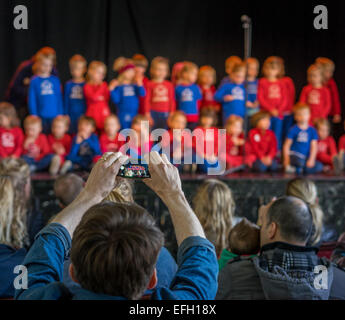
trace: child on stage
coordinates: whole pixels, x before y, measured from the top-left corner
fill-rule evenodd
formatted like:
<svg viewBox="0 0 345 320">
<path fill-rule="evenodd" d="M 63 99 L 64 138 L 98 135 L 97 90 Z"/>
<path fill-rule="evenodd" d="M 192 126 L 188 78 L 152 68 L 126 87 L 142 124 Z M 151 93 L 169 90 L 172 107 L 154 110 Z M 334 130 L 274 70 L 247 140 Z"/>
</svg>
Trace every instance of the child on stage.
<svg viewBox="0 0 345 320">
<path fill-rule="evenodd" d="M 70 72 L 73 78 L 65 84 L 64 97 L 65 108 L 65 112 L 70 118 L 70 130 L 69 130 L 71 134 L 76 134 L 78 127 L 78 121 L 81 116 L 85 114 L 86 110 L 86 103 L 84 95 L 85 75 L 87 68 L 87 62 L 83 56 L 79 55 L 74 55 L 69 62 Z"/>
<path fill-rule="evenodd" d="M 252 124 L 254 128 L 249 133 L 249 134 L 246 146 L 246 155 L 251 166 L 253 171 L 257 172 L 264 173 L 268 171 L 275 172 L 278 168 L 278 164 L 276 160 L 277 150 L 278 149 L 277 140 L 273 131 L 269 130 L 270 126 L 270 113 L 263 111 L 261 111 L 252 117 Z"/>
<path fill-rule="evenodd" d="M 286 110 L 289 103 L 288 91 L 285 84 L 282 80 L 284 73 L 284 68 L 281 57 L 270 57 L 264 62 L 263 69 L 264 78 L 259 79 L 258 98 L 260 104 L 261 110 L 269 112 L 271 115 L 271 129 L 276 135 L 278 143 L 278 151 L 281 151 L 283 136 L 283 123 L 284 113 Z"/>
<path fill-rule="evenodd" d="M 309 67 L 307 72 L 309 85 L 305 86 L 302 91 L 300 98 L 300 102 L 309 105 L 311 110 L 311 125 L 315 121 L 319 119 L 327 119 L 330 114 L 332 105 L 331 104 L 331 97 L 330 90 L 324 86 L 325 80 L 322 70 L 318 65 L 313 65 Z"/>
<path fill-rule="evenodd" d="M 107 84 L 104 80 L 106 75 L 107 69 L 104 63 L 97 61 L 92 61 L 89 66 L 87 76 L 87 82 L 84 87 L 84 94 L 86 101 L 87 108 L 86 112 L 86 116 L 95 119 L 96 128 L 100 131 L 102 131 L 104 127 L 104 121 L 106 117 L 110 115 L 110 111 L 109 104 L 110 95 Z M 78 128 L 79 130 L 79 123 Z"/>
<path fill-rule="evenodd" d="M 330 115 L 332 118 L 332 122 L 335 123 L 340 123 L 341 121 L 341 104 L 340 100 L 338 87 L 334 79 L 335 65 L 333 61 L 327 58 L 321 57 L 317 59 L 316 60 L 316 64 L 320 66 L 322 68 L 325 79 L 326 87 L 330 90 L 331 98 L 331 108 Z"/>
<path fill-rule="evenodd" d="M 324 172 L 330 172 L 332 168 L 337 169 L 336 159 L 337 153 L 338 155 L 336 143 L 334 139 L 330 134 L 330 122 L 326 119 L 318 119 L 315 123 L 315 127 L 317 130 L 319 138 L 318 145 L 317 161 L 323 164 L 324 168 Z"/>
<path fill-rule="evenodd" d="M 216 101 L 215 101 L 214 97 L 216 90 L 215 84 L 216 82 L 216 72 L 214 68 L 210 66 L 202 66 L 199 71 L 198 80 L 198 84 L 201 90 L 202 94 L 202 99 L 200 103 L 200 110 L 202 111 L 203 108 L 208 108 L 212 107 L 217 114 L 220 112 L 220 104 Z"/>
<path fill-rule="evenodd" d="M 202 95 L 200 89 L 196 83 L 198 75 L 198 67 L 194 63 L 190 62 L 185 62 L 183 67 L 180 73 L 180 84 L 176 86 L 175 90 L 177 106 L 177 109 L 185 113 L 187 118 L 188 124 L 188 129 L 194 130 L 198 124 L 199 118 L 199 102 L 202 98 Z"/>
<path fill-rule="evenodd" d="M 245 117 L 246 109 L 245 101 L 246 95 L 244 84 L 245 79 L 246 75 L 246 64 L 236 64 L 232 70 L 231 77 L 231 83 L 225 84 L 218 89 L 215 95 L 216 101 L 222 103 L 223 123 L 226 123 L 226 119 L 233 115 L 243 118 Z"/>
<path fill-rule="evenodd" d="M 245 139 L 243 131 L 243 118 L 235 115 L 231 115 L 226 122 L 226 132 L 227 130 L 226 139 L 226 159 L 227 169 L 231 170 L 234 172 L 243 170 L 245 167 L 245 159 L 244 155 Z"/>
<path fill-rule="evenodd" d="M 200 124 L 194 132 L 196 134 L 195 149 L 196 157 L 204 163 L 202 164 L 198 164 L 198 172 L 205 174 L 209 173 L 208 172 L 209 168 L 218 168 L 218 129 L 216 128 L 217 122 L 217 115 L 212 106 L 208 108 L 203 108 L 200 114 Z M 200 131 L 200 135 L 196 132 Z"/>
<path fill-rule="evenodd" d="M 131 126 L 134 117 L 138 114 L 139 108 L 139 97 L 144 97 L 146 93 L 143 84 L 143 78 L 137 78 L 136 80 L 135 65 L 129 60 L 124 60 L 121 57 L 117 64 L 116 60 L 115 63 L 117 66 L 119 75 L 117 81 L 114 85 L 115 88 L 111 91 L 111 98 L 114 104 L 116 105 L 119 119 L 121 125 L 121 129 L 129 129 Z"/>
<path fill-rule="evenodd" d="M 142 81 L 144 87 L 147 92 L 147 85 L 149 80 L 146 76 L 145 74 L 148 68 L 149 64 L 147 59 L 144 55 L 140 54 L 136 54 L 132 57 L 132 61 L 135 66 L 135 77 L 136 81 Z M 145 114 L 145 96 L 143 97 L 139 97 L 139 114 Z"/>
<path fill-rule="evenodd" d="M 71 170 L 84 170 L 89 171 L 91 168 L 95 159 L 99 156 L 101 156 L 101 152 L 99 143 L 97 135 L 94 133 L 96 129 L 96 124 L 94 119 L 90 117 L 86 116 L 82 116 L 79 120 L 78 127 L 78 131 L 77 135 L 73 138 L 71 150 L 67 157 L 65 162 L 61 169 L 60 173 L 65 174 Z"/>
<path fill-rule="evenodd" d="M 284 168 L 287 173 L 308 174 L 314 174 L 322 172 L 324 166 L 319 162 L 317 161 L 318 143 L 318 135 L 316 129 L 310 126 L 310 120 L 311 114 L 309 105 L 299 104 L 294 109 L 295 120 L 297 124 L 290 130 L 284 145 L 283 155 L 284 157 Z"/>
<path fill-rule="evenodd" d="M 170 81 L 166 80 L 169 74 L 169 64 L 167 59 L 162 57 L 157 57 L 152 60 L 151 65 L 150 74 L 151 72 L 151 80 L 147 84 L 146 89 L 147 87 L 144 108 L 146 117 L 151 120 L 152 125 L 153 123 L 153 129 L 162 128 L 164 129 L 167 128 L 167 120 L 170 113 L 174 112 L 176 107 L 174 87 Z"/>
<path fill-rule="evenodd" d="M 64 116 L 58 116 L 53 120 L 51 132 L 52 132 L 48 137 L 48 142 L 54 155 L 52 159 L 49 171 L 52 176 L 57 175 L 61 167 L 65 161 L 66 156 L 69 154 L 71 147 L 72 140 L 71 136 L 67 133 L 69 129 L 69 121 L 68 117 Z"/>
<path fill-rule="evenodd" d="M 258 79 L 257 79 L 259 72 L 260 65 L 258 60 L 255 58 L 248 58 L 246 62 L 247 68 L 247 79 L 246 81 L 247 95 L 248 100 L 246 105 L 247 109 L 247 130 L 251 130 L 250 125 L 252 116 L 256 114 L 256 113 L 260 111 L 258 97 L 257 98 L 258 86 Z"/>
<path fill-rule="evenodd" d="M 6 102 L 2 102 L 0 105 L 0 159 L 11 157 L 12 158 L 21 158 L 24 136 L 23 132 L 19 125 L 19 121 L 16 110 L 14 106 Z"/>
<path fill-rule="evenodd" d="M 221 82 L 219 87 L 224 86 L 222 85 L 230 83 L 232 82 L 231 77 L 232 72 L 235 65 L 240 64 L 244 63 L 243 62 L 241 58 L 237 56 L 231 56 L 225 60 L 225 71 L 227 75 L 225 78 L 223 78 Z"/>
<path fill-rule="evenodd" d="M 122 138 L 119 132 L 120 130 L 120 124 L 119 120 L 117 116 L 112 114 L 106 118 L 104 125 L 104 131 L 100 137 L 100 145 L 102 154 L 109 152 L 111 152 L 115 153 L 119 151 L 122 146 L 125 142 L 125 140 L 123 136 Z"/>
<path fill-rule="evenodd" d="M 49 133 L 51 129 L 51 125 L 54 118 L 59 115 L 63 115 L 64 113 L 63 101 L 61 87 L 61 83 L 58 77 L 51 74 L 55 63 L 54 57 L 50 54 L 40 54 L 37 59 L 33 67 L 34 73 L 35 74 L 30 83 L 28 101 L 30 115 L 38 116 L 42 119 L 43 133 Z"/>
<path fill-rule="evenodd" d="M 34 116 L 28 116 L 24 122 L 25 138 L 24 138 L 22 158 L 25 160 L 30 167 L 30 171 L 33 172 L 46 170 L 50 165 L 53 155 L 46 136 L 42 132 L 42 121 L 40 117 Z"/>
</svg>

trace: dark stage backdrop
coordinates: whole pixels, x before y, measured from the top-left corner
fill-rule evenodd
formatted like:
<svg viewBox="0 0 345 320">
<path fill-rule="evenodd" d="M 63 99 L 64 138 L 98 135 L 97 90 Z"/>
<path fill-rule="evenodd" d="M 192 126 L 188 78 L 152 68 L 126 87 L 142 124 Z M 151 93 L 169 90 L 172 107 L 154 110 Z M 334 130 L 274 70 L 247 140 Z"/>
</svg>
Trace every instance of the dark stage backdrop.
<svg viewBox="0 0 345 320">
<path fill-rule="evenodd" d="M 114 59 L 119 56 L 130 56 L 136 53 L 142 53 L 150 59 L 158 55 L 168 57 L 172 63 L 183 60 L 192 60 L 199 65 L 210 64 L 216 68 L 219 80 L 224 76 L 224 60 L 231 55 L 243 55 L 243 34 L 240 16 L 247 13 L 253 20 L 253 56 L 258 57 L 261 62 L 269 55 L 280 55 L 286 60 L 287 74 L 294 78 L 299 93 L 306 80 L 306 68 L 319 56 L 328 56 L 337 63 L 336 79 L 339 85 L 343 104 L 345 104 L 345 1 L 275 1 L 274 5 L 269 1 L 252 1 L 182 0 L 167 1 L 159 0 L 18 0 L 0 0 L 0 99 L 2 98 L 11 76 L 20 62 L 30 57 L 42 46 L 53 46 L 58 52 L 58 68 L 63 82 L 69 79 L 68 60 L 73 54 L 80 53 L 90 61 L 96 59 L 102 60 L 111 66 Z M 16 31 L 13 26 L 13 8 L 19 4 L 27 5 L 29 13 L 29 30 Z M 313 26 L 314 17 L 313 8 L 319 4 L 327 5 L 329 12 L 329 30 L 315 30 Z M 108 74 L 108 80 L 112 78 L 113 74 L 110 67 Z"/>
</svg>

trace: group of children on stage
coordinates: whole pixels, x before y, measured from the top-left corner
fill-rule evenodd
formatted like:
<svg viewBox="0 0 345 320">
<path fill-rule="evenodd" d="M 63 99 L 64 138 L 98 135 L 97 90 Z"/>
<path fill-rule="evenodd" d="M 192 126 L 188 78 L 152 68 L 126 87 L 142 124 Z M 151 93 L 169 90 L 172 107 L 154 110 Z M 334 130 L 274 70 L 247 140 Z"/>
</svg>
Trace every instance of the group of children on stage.
<svg viewBox="0 0 345 320">
<path fill-rule="evenodd" d="M 121 57 L 115 60 L 113 67 L 118 76 L 108 84 L 104 81 L 107 71 L 105 64 L 99 61 L 92 61 L 88 67 L 85 58 L 79 55 L 73 56 L 69 62 L 72 79 L 66 83 L 63 90 L 55 68 L 56 54 L 52 48 L 43 48 L 35 56 L 32 68 L 34 76 L 30 79 L 27 102 L 29 115 L 23 121 L 23 132 L 14 106 L 6 102 L 0 104 L 0 157 L 21 157 L 27 161 L 32 171 L 48 170 L 53 175 L 74 170 L 89 170 L 103 153 L 117 151 L 128 142 L 119 132 L 123 129 L 133 129 L 137 134 L 129 140 L 129 150 L 138 156 L 155 148 L 154 142 L 150 140 L 150 131 L 159 128 L 168 129 L 161 139 L 162 150 L 168 150 L 170 157 L 183 171 L 207 173 L 209 168 L 218 166 L 219 161 L 225 161 L 230 173 L 247 168 L 256 172 L 277 171 L 284 168 L 287 173 L 308 174 L 334 171 L 339 174 L 344 168 L 345 136 L 341 138 L 338 149 L 334 139 L 330 135 L 332 123 L 341 123 L 341 110 L 337 86 L 333 78 L 334 62 L 325 58 L 319 58 L 308 70 L 308 85 L 304 87 L 297 104 L 294 84 L 291 78 L 285 76 L 284 60 L 278 57 L 269 57 L 264 63 L 262 70 L 263 77 L 258 79 L 260 68 L 258 60 L 252 57 L 245 61 L 233 56 L 226 60 L 226 76 L 216 90 L 216 71 L 210 66 L 197 67 L 193 62 L 183 62 L 175 64 L 171 73 L 171 81 L 167 80 L 171 71 L 167 58 L 157 57 L 152 60 L 150 68 L 150 79 L 144 77 L 149 65 L 147 59 L 141 55 L 136 55 L 131 59 Z M 204 139 L 189 139 L 187 133 L 177 134 L 176 129 L 198 129 L 204 134 Z M 185 163 L 185 149 L 190 149 L 193 161 L 203 159 L 205 163 L 196 165 Z M 219 152 L 218 138 L 226 139 L 225 152 Z M 226 128 L 226 135 L 219 137 L 218 128 Z M 116 115 L 111 113 L 110 102 L 115 105 Z M 149 121 L 150 127 L 140 126 L 144 120 Z M 249 130 L 248 137 L 244 135 L 245 127 Z M 145 142 L 138 147 L 137 141 Z"/>
</svg>

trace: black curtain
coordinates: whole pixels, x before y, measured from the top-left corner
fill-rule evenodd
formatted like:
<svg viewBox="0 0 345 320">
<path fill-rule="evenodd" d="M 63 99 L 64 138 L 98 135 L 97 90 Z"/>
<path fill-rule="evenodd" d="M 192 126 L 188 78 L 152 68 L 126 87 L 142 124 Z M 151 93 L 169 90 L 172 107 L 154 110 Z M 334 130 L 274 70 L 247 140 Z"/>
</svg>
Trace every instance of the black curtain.
<svg viewBox="0 0 345 320">
<path fill-rule="evenodd" d="M 0 0 L 0 98 L 4 97 L 4 92 L 11 77 L 20 62 L 32 56 L 40 47 L 48 45 L 56 49 L 58 56 L 58 68 L 63 82 L 69 79 L 68 60 L 73 54 L 80 53 L 90 61 L 100 59 L 109 65 L 108 81 L 114 76 L 111 70 L 113 60 L 119 56 L 131 56 L 135 53 L 142 53 L 150 59 L 158 55 L 168 57 L 172 63 L 189 59 L 200 65 L 211 64 L 216 68 L 219 81 L 224 75 L 224 60 L 231 55 L 243 55 L 243 33 L 240 16 L 247 13 L 253 20 L 253 55 L 262 62 L 268 55 L 280 55 L 286 60 L 287 74 L 295 80 L 298 93 L 306 81 L 306 68 L 319 56 L 327 56 L 336 62 L 337 68 L 335 76 L 340 88 L 342 101 L 345 105 L 345 93 L 343 89 L 345 81 L 345 1 L 278 1 L 274 4 L 270 1 L 254 1 L 180 0 L 168 1 L 156 0 L 13 0 Z M 20 4 L 27 6 L 29 13 L 29 29 L 17 31 L 13 26 L 13 8 Z M 314 17 L 313 8 L 319 4 L 327 5 L 329 12 L 329 30 L 315 30 L 313 26 Z"/>
</svg>

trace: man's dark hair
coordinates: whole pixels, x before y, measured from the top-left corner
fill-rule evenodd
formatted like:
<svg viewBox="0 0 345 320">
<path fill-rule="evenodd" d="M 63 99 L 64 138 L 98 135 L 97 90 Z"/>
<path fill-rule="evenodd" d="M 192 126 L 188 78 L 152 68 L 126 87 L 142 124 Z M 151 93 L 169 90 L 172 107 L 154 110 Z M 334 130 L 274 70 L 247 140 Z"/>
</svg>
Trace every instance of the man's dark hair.
<svg viewBox="0 0 345 320">
<path fill-rule="evenodd" d="M 82 287 L 94 293 L 125 297 L 129 299 L 140 299 L 145 291 L 153 274 L 159 253 L 164 243 L 164 235 L 157 226 L 152 216 L 143 208 L 135 204 L 128 203 L 122 204 L 109 202 L 105 202 L 89 209 L 85 214 L 73 235 L 71 254 L 71 260 L 74 266 L 76 278 Z"/>
<path fill-rule="evenodd" d="M 54 190 L 56 198 L 58 199 L 62 206 L 66 207 L 67 206 L 73 202 L 82 190 L 84 186 L 84 181 L 81 177 L 76 175 L 77 174 L 66 174 L 68 175 L 64 175 L 57 178 L 54 184 Z"/>
<path fill-rule="evenodd" d="M 285 197 L 279 199 L 273 203 L 268 212 L 267 215 L 268 224 L 274 222 L 278 225 L 281 235 L 285 240 L 290 241 L 307 242 L 309 239 L 311 234 L 313 222 L 311 213 L 306 203 L 299 199 L 294 197 Z"/>
</svg>

